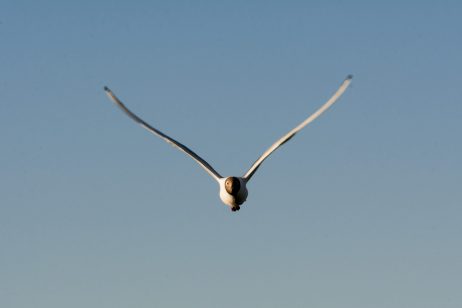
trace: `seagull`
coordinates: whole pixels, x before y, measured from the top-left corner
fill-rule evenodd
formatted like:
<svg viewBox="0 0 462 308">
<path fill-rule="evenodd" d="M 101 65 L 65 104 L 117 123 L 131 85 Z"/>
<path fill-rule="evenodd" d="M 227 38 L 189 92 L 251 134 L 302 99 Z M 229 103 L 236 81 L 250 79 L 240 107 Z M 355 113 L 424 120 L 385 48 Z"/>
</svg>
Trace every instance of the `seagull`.
<svg viewBox="0 0 462 308">
<path fill-rule="evenodd" d="M 317 118 L 338 100 L 349 86 L 352 80 L 352 75 L 348 75 L 337 90 L 329 100 L 325 103 L 315 112 L 269 147 L 252 165 L 248 171 L 242 176 L 233 176 L 223 177 L 208 163 L 202 158 L 189 148 L 181 143 L 170 137 L 147 123 L 127 108 L 122 102 L 108 87 L 103 87 L 109 98 L 129 117 L 151 133 L 161 138 L 165 141 L 191 157 L 214 179 L 219 183 L 219 196 L 223 203 L 229 207 L 234 212 L 240 210 L 240 206 L 246 201 L 248 195 L 247 184 L 252 177 L 261 165 L 273 152 L 292 138 L 302 129 Z"/>
</svg>

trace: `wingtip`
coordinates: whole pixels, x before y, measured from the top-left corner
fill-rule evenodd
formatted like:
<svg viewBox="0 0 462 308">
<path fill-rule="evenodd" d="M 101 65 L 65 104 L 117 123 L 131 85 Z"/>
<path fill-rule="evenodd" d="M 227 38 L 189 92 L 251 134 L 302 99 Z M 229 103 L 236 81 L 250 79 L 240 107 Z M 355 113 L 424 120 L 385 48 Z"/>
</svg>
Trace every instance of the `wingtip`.
<svg viewBox="0 0 462 308">
<path fill-rule="evenodd" d="M 351 74 L 350 74 L 345 78 L 348 80 L 349 80 L 353 79 L 353 75 Z"/>
<path fill-rule="evenodd" d="M 105 85 L 103 89 L 105 90 L 103 91 L 110 92 L 110 89 L 106 86 Z"/>
</svg>

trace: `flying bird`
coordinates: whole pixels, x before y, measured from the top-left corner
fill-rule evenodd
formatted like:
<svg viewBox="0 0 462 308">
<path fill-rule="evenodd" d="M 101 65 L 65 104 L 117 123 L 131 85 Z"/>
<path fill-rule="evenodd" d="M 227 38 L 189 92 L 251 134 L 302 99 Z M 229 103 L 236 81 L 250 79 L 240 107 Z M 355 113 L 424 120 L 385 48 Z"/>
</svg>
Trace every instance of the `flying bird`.
<svg viewBox="0 0 462 308">
<path fill-rule="evenodd" d="M 230 207 L 233 212 L 240 210 L 240 206 L 246 201 L 248 195 L 247 184 L 266 158 L 281 146 L 291 139 L 302 129 L 318 117 L 338 100 L 339 97 L 343 94 L 350 84 L 353 76 L 349 75 L 340 86 L 330 99 L 315 112 L 269 147 L 252 165 L 248 171 L 242 176 L 233 176 L 223 177 L 207 162 L 188 147 L 168 136 L 159 130 L 151 126 L 128 109 L 107 86 L 104 89 L 110 99 L 123 111 L 132 119 L 153 134 L 158 136 L 170 144 L 187 154 L 193 159 L 213 178 L 219 183 L 219 194 L 220 198 L 224 204 Z"/>
</svg>

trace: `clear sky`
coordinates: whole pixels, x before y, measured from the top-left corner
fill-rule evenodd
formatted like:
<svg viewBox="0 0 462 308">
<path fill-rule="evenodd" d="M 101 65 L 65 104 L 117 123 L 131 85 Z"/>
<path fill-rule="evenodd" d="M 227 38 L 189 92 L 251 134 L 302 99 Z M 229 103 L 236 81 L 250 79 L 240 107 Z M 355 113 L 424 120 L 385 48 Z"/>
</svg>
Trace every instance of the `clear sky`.
<svg viewBox="0 0 462 308">
<path fill-rule="evenodd" d="M 146 307 L 462 307 L 462 148 L 461 137 L 462 1 L 0 1 L 0 306 L 5 308 Z M 267 147 L 320 106 L 349 73 L 355 75 L 352 85 L 337 104 L 269 158 L 249 183 L 249 197 L 240 212 L 233 213 L 219 201 L 217 184 L 192 160 L 142 129 L 117 109 L 104 94 L 103 86 L 107 85 L 134 111 L 150 123 L 191 147 L 224 175 L 242 175 Z"/>
</svg>

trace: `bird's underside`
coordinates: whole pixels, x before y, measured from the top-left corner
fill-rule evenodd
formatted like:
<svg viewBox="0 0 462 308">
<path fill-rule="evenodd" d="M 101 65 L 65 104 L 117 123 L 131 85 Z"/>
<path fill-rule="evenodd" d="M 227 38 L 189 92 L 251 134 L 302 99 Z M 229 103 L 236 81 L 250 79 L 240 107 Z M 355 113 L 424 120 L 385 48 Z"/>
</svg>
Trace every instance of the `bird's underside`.
<svg viewBox="0 0 462 308">
<path fill-rule="evenodd" d="M 111 100 L 132 119 L 153 134 L 158 136 L 168 143 L 187 154 L 193 159 L 213 178 L 217 181 L 220 187 L 220 198 L 224 204 L 230 207 L 232 211 L 237 211 L 246 200 L 248 193 L 246 185 L 267 157 L 277 149 L 291 139 L 302 129 L 318 117 L 338 100 L 339 97 L 343 94 L 350 84 L 352 79 L 350 74 L 340 86 L 330 99 L 315 112 L 269 147 L 252 165 L 246 173 L 241 177 L 223 177 L 208 163 L 193 151 L 191 149 L 153 127 L 140 118 L 128 109 L 115 95 L 108 87 L 104 87 L 104 89 Z"/>
</svg>

